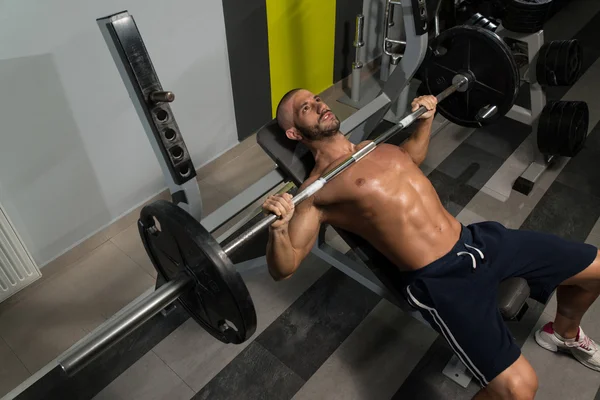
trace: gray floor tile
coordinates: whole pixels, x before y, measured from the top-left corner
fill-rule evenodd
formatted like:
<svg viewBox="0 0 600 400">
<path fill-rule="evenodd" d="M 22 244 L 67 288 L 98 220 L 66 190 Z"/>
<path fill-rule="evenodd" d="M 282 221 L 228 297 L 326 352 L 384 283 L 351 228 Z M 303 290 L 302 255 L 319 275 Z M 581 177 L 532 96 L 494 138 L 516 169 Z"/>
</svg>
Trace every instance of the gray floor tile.
<svg viewBox="0 0 600 400">
<path fill-rule="evenodd" d="M 463 143 L 447 158 L 440 164 L 437 170 L 460 182 L 478 190 L 482 188 L 488 180 L 502 164 L 504 160 L 492 154 L 466 143 Z"/>
<path fill-rule="evenodd" d="M 362 285 L 335 269 L 330 269 L 289 308 L 255 340 L 259 343 L 305 380 L 309 379 L 312 375 L 330 356 L 375 306 L 381 299 Z"/>
<path fill-rule="evenodd" d="M 276 168 L 272 159 L 264 152 L 260 146 L 256 145 L 246 150 L 240 155 L 228 163 L 219 167 L 209 175 L 202 180 L 207 183 L 220 192 L 232 198 Z"/>
<path fill-rule="evenodd" d="M 444 368 L 453 355 L 452 351 L 442 336 L 438 336 L 415 368 L 393 396 L 390 398 L 393 400 L 403 400 L 407 399 L 414 400 L 469 400 L 477 393 L 479 387 L 473 379 L 468 387 L 464 388 L 457 384 L 449 378 L 442 374 Z"/>
<path fill-rule="evenodd" d="M 465 208 L 461 212 L 458 216 L 459 220 L 465 224 L 467 220 L 471 223 L 489 220 L 498 222 L 509 228 L 519 228 L 534 207 L 529 204 L 528 197 L 516 192 L 512 193 L 510 198 L 506 202 L 502 202 L 490 196 L 483 192 L 478 192 Z M 481 219 L 477 221 L 473 221 L 473 215 Z"/>
<path fill-rule="evenodd" d="M 582 365 L 569 355 L 553 353 L 541 348 L 535 341 L 532 334 L 522 348 L 523 355 L 527 358 L 538 375 L 539 387 L 537 398 L 544 399 L 565 399 L 584 400 L 593 399 L 600 386 L 600 374 Z M 596 340 L 600 339 L 600 305 L 597 301 L 590 309 L 582 322 L 583 329 L 590 337 Z M 544 313 L 536 325 L 534 329 L 538 329 L 553 318 Z"/>
<path fill-rule="evenodd" d="M 115 245 L 154 279 L 156 279 L 157 273 L 145 249 L 140 236 L 137 224 L 137 222 L 132 224 L 126 229 L 111 239 L 111 242 Z"/>
<path fill-rule="evenodd" d="M 587 243 L 595 246 L 599 248 L 600 248 L 600 235 L 594 234 L 590 234 L 587 239 L 586 242 Z"/>
<path fill-rule="evenodd" d="M 456 180 L 437 170 L 430 172 L 429 179 L 436 190 L 443 205 L 452 215 L 457 215 L 471 200 L 477 193 L 477 189 L 465 184 L 461 181 Z"/>
<path fill-rule="evenodd" d="M 23 381 L 29 377 L 30 373 L 24 365 L 1 337 L 0 338 L 0 398 L 16 387 Z"/>
<path fill-rule="evenodd" d="M 475 129 L 467 128 L 454 124 L 450 123 L 443 128 L 436 136 L 431 139 L 426 158 L 422 164 L 423 171 L 427 174 L 432 170 L 436 169 L 446 158 L 472 134 L 475 132 Z"/>
<path fill-rule="evenodd" d="M 186 400 L 190 399 L 194 393 L 187 385 L 152 352 L 148 352 L 132 366 L 94 397 L 95 400 L 113 400 L 117 399 L 128 400 L 173 400 L 177 399 Z"/>
<path fill-rule="evenodd" d="M 478 129 L 476 135 L 472 135 L 464 142 L 494 155 L 502 159 L 507 159 L 513 152 L 520 145 L 531 130 L 531 128 L 519 122 L 506 118 L 504 118 L 497 123 Z"/>
<path fill-rule="evenodd" d="M 596 197 L 600 197 L 600 168 L 598 168 L 598 161 L 600 158 L 600 125 L 596 125 L 588 137 L 585 148 L 567 164 L 557 180 L 563 184 L 579 191 L 587 193 Z"/>
<path fill-rule="evenodd" d="M 155 347 L 154 351 L 163 360 L 189 385 L 196 391 L 200 390 L 222 369 L 239 355 L 242 350 L 279 316 L 330 267 L 313 256 L 309 256 L 302 264 L 295 274 L 288 279 L 280 282 L 273 281 L 266 270 L 260 270 L 244 278 L 257 312 L 258 320 L 257 332 L 251 340 L 241 345 L 226 345 L 216 340 L 193 321 L 188 321 Z"/>
<path fill-rule="evenodd" d="M 598 220 L 597 220 L 595 224 L 590 233 L 590 235 L 600 235 L 600 219 Z"/>
<path fill-rule="evenodd" d="M 248 400 L 257 399 L 266 400 L 270 399 L 277 400 L 289 399 L 301 388 L 305 381 L 291 370 L 284 364 L 255 341 L 250 344 L 240 355 L 235 362 L 230 364 L 226 367 L 198 393 L 192 398 L 196 400 L 225 400 L 241 398 Z"/>
<path fill-rule="evenodd" d="M 356 329 L 308 381 L 294 397 L 294 400 L 342 399 L 347 400 L 353 399 L 386 400 L 392 396 L 436 338 L 438 333 L 401 311 L 395 306 L 384 300 L 380 302 Z"/>
<path fill-rule="evenodd" d="M 571 0 L 560 12 L 556 14 L 548 21 L 544 24 L 544 36 L 546 41 L 557 40 L 562 40 L 573 37 L 585 25 L 600 11 L 600 3 L 592 0 Z"/>
</svg>

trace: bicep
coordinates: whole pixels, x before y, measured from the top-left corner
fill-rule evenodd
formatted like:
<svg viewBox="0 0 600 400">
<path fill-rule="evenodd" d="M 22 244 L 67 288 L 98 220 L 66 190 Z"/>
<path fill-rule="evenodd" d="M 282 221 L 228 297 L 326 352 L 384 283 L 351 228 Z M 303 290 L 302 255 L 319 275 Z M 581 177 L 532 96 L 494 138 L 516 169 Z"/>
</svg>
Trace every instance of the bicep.
<svg viewBox="0 0 600 400">
<path fill-rule="evenodd" d="M 319 209 L 312 204 L 305 202 L 299 204 L 296 208 L 294 215 L 289 224 L 289 236 L 293 247 L 300 257 L 303 258 L 309 253 L 317 238 L 321 223 L 321 213 Z"/>
</svg>

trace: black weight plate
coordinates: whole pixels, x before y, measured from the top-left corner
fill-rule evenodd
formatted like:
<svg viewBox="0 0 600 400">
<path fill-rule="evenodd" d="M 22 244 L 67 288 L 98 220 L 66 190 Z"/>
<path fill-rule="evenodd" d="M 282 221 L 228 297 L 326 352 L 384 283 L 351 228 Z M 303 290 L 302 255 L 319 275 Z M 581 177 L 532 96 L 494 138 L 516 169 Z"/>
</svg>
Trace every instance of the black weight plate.
<svg viewBox="0 0 600 400">
<path fill-rule="evenodd" d="M 517 95 L 520 81 L 519 71 L 510 49 L 497 34 L 483 28 L 463 25 L 454 27 L 442 32 L 432 43 L 433 55 L 423 70 L 423 78 L 429 92 L 437 94 L 451 85 L 454 77 L 458 74 L 472 75 L 474 79 L 466 92 L 456 92 L 438 104 L 437 110 L 448 120 L 462 126 L 477 127 L 483 125 L 476 117 L 480 110 L 487 105 L 495 105 L 498 109 L 496 114 L 483 123 L 490 123 L 505 115 L 513 106 Z"/>
<path fill-rule="evenodd" d="M 477 24 L 480 20 L 484 18 L 480 13 L 476 13 L 463 24 L 468 25 L 477 25 Z"/>
<path fill-rule="evenodd" d="M 578 41 L 574 40 L 553 41 L 543 45 L 540 51 L 536 65 L 536 73 L 538 77 L 538 82 L 543 85 L 554 86 L 569 86 L 575 83 L 579 77 L 581 70 L 583 53 L 582 48 Z"/>
<path fill-rule="evenodd" d="M 559 57 L 560 73 L 557 75 L 561 78 L 560 84 L 568 86 L 573 85 L 579 77 L 582 61 L 582 49 L 578 41 L 575 39 L 573 40 L 566 41 L 565 45 L 559 50 Z"/>
<path fill-rule="evenodd" d="M 561 122 L 561 132 L 563 145 L 561 146 L 560 155 L 568 157 L 574 157 L 583 147 L 587 138 L 587 133 L 589 121 L 589 111 L 587 103 L 579 101 L 571 101 L 566 104 L 563 112 L 563 116 Z"/>
<path fill-rule="evenodd" d="M 551 4 L 553 0 L 512 0 L 513 4 L 522 6 L 530 8 L 535 8 L 544 6 L 548 8 Z"/>
<path fill-rule="evenodd" d="M 549 101 L 541 113 L 538 125 L 537 139 L 539 151 L 547 155 L 559 155 L 564 144 L 563 141 L 563 136 L 561 133 L 561 126 L 563 114 L 563 111 L 567 102 L 561 101 Z"/>
<path fill-rule="evenodd" d="M 142 209 L 138 226 L 145 248 L 156 270 L 167 282 L 184 274 L 190 277 L 193 285 L 188 291 L 179 297 L 179 302 L 190 315 L 212 336 L 225 343 L 239 344 L 251 337 L 255 333 L 257 320 L 254 305 L 242 278 L 220 246 L 203 226 L 189 214 L 175 204 L 161 200 L 147 206 Z"/>
<path fill-rule="evenodd" d="M 568 68 L 569 64 L 568 59 L 569 48 L 571 47 L 569 41 L 561 41 L 561 42 L 556 52 L 556 57 L 555 61 L 554 66 L 556 73 L 556 81 L 557 85 L 565 85 L 568 78 Z"/>
<path fill-rule="evenodd" d="M 538 121 L 537 140 L 538 148 L 541 153 L 548 155 L 552 154 L 556 151 L 549 146 L 555 142 L 554 134 L 556 130 L 551 130 L 550 116 L 553 115 L 553 110 L 556 105 L 557 101 L 548 101 L 541 113 Z"/>
<path fill-rule="evenodd" d="M 538 56 L 536 64 L 536 76 L 537 80 L 540 85 L 548 85 L 547 73 L 546 71 L 547 59 L 546 55 L 551 42 L 543 45 L 538 52 Z"/>
<path fill-rule="evenodd" d="M 543 27 L 544 22 L 540 20 L 530 21 L 525 21 L 514 19 L 507 19 L 503 21 L 503 26 L 507 29 L 514 32 L 523 33 L 534 33 L 540 31 Z"/>
<path fill-rule="evenodd" d="M 512 7 L 526 12 L 534 12 L 540 10 L 546 12 L 550 9 L 553 0 L 539 0 L 535 1 L 519 0 L 509 0 L 508 7 Z"/>
</svg>

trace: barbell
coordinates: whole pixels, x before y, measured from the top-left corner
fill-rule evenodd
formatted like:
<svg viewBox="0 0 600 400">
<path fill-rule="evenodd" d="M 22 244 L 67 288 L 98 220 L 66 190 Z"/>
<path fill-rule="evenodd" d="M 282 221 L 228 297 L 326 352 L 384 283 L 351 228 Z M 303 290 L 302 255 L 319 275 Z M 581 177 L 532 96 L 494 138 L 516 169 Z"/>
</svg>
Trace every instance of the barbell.
<svg viewBox="0 0 600 400">
<path fill-rule="evenodd" d="M 85 340 L 66 354 L 59 362 L 66 374 L 73 375 L 109 348 L 176 300 L 212 336 L 226 343 L 241 344 L 255 333 L 257 321 L 255 308 L 247 288 L 229 257 L 257 234 L 272 224 L 278 218 L 275 214 L 268 216 L 222 247 L 200 223 L 185 211 L 173 203 L 161 200 L 144 207 L 141 212 L 138 227 L 146 250 L 160 276 L 166 282 L 151 294 L 115 315 Z M 479 27 L 459 26 L 445 31 L 435 39 L 431 58 L 424 69 L 424 83 L 430 91 L 437 91 L 438 109 L 445 115 L 453 114 L 454 120 L 467 126 L 488 124 L 507 113 L 514 103 L 518 89 L 518 70 L 507 45 L 494 33 Z M 422 106 L 401 119 L 398 123 L 316 180 L 292 198 L 295 206 L 315 194 L 330 181 L 374 150 L 377 146 L 416 121 L 428 110 Z"/>
</svg>

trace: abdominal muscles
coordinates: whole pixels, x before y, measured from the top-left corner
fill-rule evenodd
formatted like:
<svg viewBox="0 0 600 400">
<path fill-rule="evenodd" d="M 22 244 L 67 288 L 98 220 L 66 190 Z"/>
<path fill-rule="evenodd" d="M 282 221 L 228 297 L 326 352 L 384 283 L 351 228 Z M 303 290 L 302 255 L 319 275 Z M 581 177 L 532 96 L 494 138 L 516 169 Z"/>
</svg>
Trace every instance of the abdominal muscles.
<svg viewBox="0 0 600 400">
<path fill-rule="evenodd" d="M 370 175 L 367 168 L 348 175 L 336 188 L 345 192 L 339 196 L 343 200 L 325 207 L 327 222 L 335 226 L 354 233 L 362 237 L 402 270 L 411 270 L 423 267 L 446 254 L 456 242 L 460 233 L 460 224 L 444 209 L 434 188 L 428 179 L 421 172 L 415 164 L 407 168 L 392 168 L 384 172 L 380 171 L 372 176 L 352 176 L 360 172 L 364 175 Z"/>
</svg>

